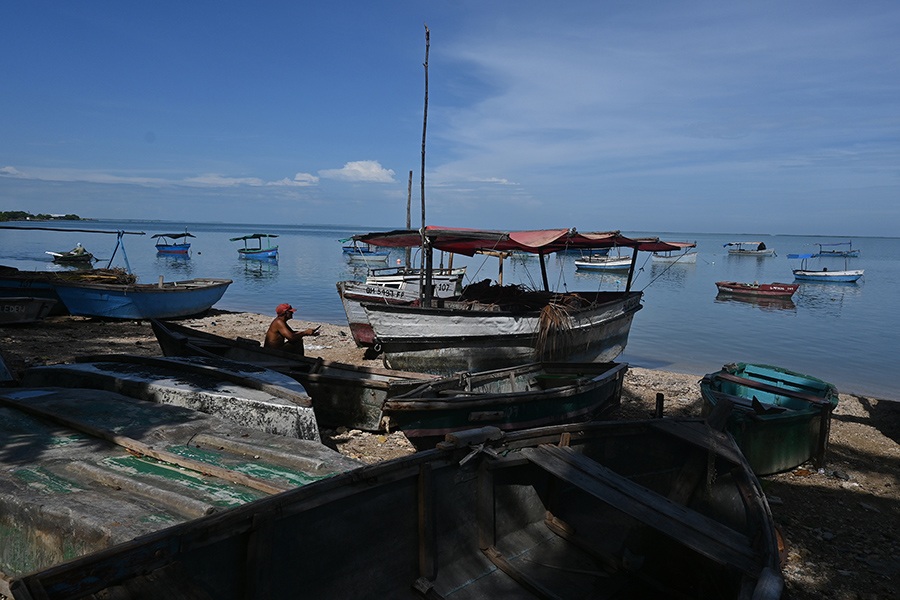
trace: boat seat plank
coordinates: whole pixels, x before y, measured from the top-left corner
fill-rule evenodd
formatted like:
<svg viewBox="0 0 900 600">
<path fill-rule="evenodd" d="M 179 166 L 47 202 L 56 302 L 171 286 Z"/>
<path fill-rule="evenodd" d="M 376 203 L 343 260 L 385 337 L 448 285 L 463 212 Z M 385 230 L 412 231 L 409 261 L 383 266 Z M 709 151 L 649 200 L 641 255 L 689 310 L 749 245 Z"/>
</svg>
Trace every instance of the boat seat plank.
<svg viewBox="0 0 900 600">
<path fill-rule="evenodd" d="M 829 402 L 820 397 L 805 393 L 775 386 L 763 382 L 741 377 L 727 373 L 719 373 L 715 377 L 721 380 L 726 381 L 754 389 L 809 402 L 814 404 L 823 405 L 829 404 Z"/>
<path fill-rule="evenodd" d="M 825 389 L 825 385 L 810 379 L 779 371 L 773 371 L 760 368 L 755 368 L 755 365 L 748 364 L 743 371 L 745 374 L 758 377 L 764 379 L 770 379 L 774 381 L 783 381 L 801 387 L 809 389 L 820 390 Z"/>
<path fill-rule="evenodd" d="M 758 559 L 747 536 L 671 500 L 628 479 L 576 452 L 570 448 L 544 445 L 521 450 L 531 462 L 656 530 L 677 540 L 701 554 L 719 563 L 731 565 L 750 575 L 757 573 L 759 569 Z"/>
</svg>

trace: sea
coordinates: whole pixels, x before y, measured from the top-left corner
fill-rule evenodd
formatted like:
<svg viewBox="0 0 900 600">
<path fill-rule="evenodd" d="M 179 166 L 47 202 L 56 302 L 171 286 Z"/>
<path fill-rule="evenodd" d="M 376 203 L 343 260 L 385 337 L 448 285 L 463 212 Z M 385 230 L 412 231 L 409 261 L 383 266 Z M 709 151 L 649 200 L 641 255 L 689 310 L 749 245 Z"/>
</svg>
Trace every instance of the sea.
<svg viewBox="0 0 900 600">
<path fill-rule="evenodd" d="M 900 339 L 900 238 L 853 237 L 851 246 L 861 252 L 858 258 L 813 258 L 833 271 L 847 267 L 866 271 L 858 283 L 803 283 L 790 301 L 754 300 L 718 295 L 715 281 L 762 282 L 793 282 L 792 269 L 801 266 L 787 254 L 816 253 L 819 244 L 851 241 L 847 239 L 820 236 L 654 232 L 622 232 L 630 236 L 657 236 L 664 240 L 696 242 L 697 264 L 662 264 L 651 261 L 649 253 L 639 253 L 633 289 L 643 291 L 642 309 L 635 315 L 626 351 L 617 359 L 635 366 L 703 376 L 733 362 L 753 362 L 779 366 L 830 381 L 842 392 L 900 402 L 900 389 L 896 377 Z M 79 243 L 101 260 L 95 266 L 126 267 L 145 283 L 205 277 L 230 278 L 233 282 L 215 308 L 273 315 L 276 306 L 285 301 L 298 309 L 296 319 L 337 324 L 347 324 L 335 283 L 341 280 L 365 278 L 367 266 L 349 263 L 342 252 L 343 239 L 371 230 L 357 226 L 327 225 L 291 225 L 91 220 L 5 223 L 8 227 L 53 228 L 24 230 L 0 229 L 0 264 L 24 270 L 68 270 L 52 263 L 47 251 L 67 251 Z M 577 271 L 574 264 L 577 255 L 565 253 L 547 257 L 548 280 L 554 289 L 568 291 L 621 290 L 626 286 L 626 274 Z M 280 257 L 276 262 L 240 259 L 237 250 L 244 243 L 230 239 L 254 233 L 276 234 Z M 541 288 L 541 273 L 538 258 L 514 257 L 503 262 L 502 283 Z M 501 277 L 496 257 L 452 257 L 452 266 L 467 266 L 466 283 Z M 190 257 L 157 255 L 152 234 L 192 232 Z M 776 252 L 772 257 L 729 256 L 725 244 L 738 241 L 762 241 Z M 370 266 L 392 266 L 406 260 L 404 250 L 392 250 L 388 262 Z M 435 253 L 435 266 L 450 266 L 451 256 Z M 412 254 L 413 264 L 419 261 L 418 251 Z"/>
</svg>

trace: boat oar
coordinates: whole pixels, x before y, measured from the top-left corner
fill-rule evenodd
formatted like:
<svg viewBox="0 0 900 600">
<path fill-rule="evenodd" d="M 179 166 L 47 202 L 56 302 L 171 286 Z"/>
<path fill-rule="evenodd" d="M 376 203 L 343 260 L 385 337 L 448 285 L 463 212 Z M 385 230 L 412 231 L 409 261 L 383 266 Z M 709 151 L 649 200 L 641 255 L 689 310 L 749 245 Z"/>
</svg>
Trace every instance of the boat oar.
<svg viewBox="0 0 900 600">
<path fill-rule="evenodd" d="M 110 442 L 132 452 L 186 468 L 209 476 L 213 476 L 236 483 L 270 494 L 276 494 L 293 488 L 276 484 L 232 470 L 185 457 L 163 450 L 156 450 L 151 446 L 132 438 L 118 434 L 112 431 L 93 426 L 62 415 L 51 410 L 26 403 L 19 402 L 9 397 L 0 395 L 0 404 L 4 404 L 31 415 L 36 416 Z"/>
</svg>

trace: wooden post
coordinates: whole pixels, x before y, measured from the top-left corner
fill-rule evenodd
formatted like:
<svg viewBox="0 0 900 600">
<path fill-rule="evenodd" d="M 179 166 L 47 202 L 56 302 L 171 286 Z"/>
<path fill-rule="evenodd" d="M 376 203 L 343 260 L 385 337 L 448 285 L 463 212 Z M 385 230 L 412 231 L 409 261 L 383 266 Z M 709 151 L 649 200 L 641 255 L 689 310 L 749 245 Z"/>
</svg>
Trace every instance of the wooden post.
<svg viewBox="0 0 900 600">
<path fill-rule="evenodd" d="M 656 393 L 656 407 L 655 414 L 656 418 L 662 418 L 663 414 L 664 394 L 662 393 Z"/>
</svg>

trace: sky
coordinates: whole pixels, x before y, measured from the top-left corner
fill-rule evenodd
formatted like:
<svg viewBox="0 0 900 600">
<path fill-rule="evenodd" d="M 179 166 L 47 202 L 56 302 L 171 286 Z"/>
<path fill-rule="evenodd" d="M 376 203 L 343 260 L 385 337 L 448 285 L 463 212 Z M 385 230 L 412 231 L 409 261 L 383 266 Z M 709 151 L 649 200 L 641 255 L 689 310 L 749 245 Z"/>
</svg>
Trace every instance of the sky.
<svg viewBox="0 0 900 600">
<path fill-rule="evenodd" d="M 425 150 L 424 204 L 427 224 L 507 230 L 570 227 L 585 231 L 757 233 L 897 237 L 900 218 L 900 2 L 890 1 L 764 0 L 749 2 L 608 0 L 424 0 L 299 2 L 295 1 L 159 0 L 152 2 L 31 0 L 4 5 L 0 28 L 0 209 L 100 218 L 299 225 L 342 224 L 367 229 L 404 226 L 410 198 L 413 228 L 421 223 L 423 145 Z"/>
</svg>

